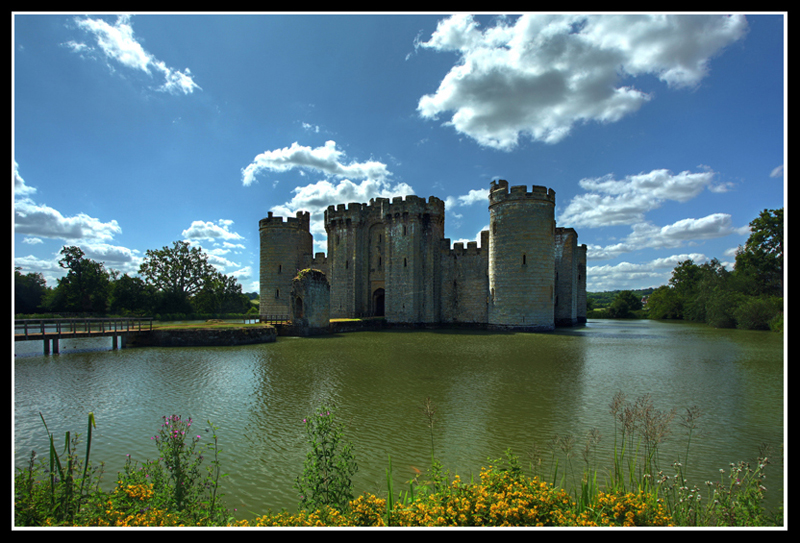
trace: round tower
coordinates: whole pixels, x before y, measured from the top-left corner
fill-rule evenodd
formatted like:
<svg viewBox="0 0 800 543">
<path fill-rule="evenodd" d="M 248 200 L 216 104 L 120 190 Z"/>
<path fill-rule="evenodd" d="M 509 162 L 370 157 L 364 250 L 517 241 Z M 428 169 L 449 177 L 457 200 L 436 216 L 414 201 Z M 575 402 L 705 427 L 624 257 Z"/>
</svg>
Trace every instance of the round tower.
<svg viewBox="0 0 800 543">
<path fill-rule="evenodd" d="M 489 199 L 490 222 L 489 233 L 489 284 L 488 317 L 489 325 L 494 327 L 520 329 L 531 331 L 554 329 L 554 282 L 555 190 L 540 186 L 533 186 L 531 191 L 527 191 L 526 186 L 514 186 L 509 189 L 507 180 L 500 180 L 491 184 Z"/>
<path fill-rule="evenodd" d="M 310 214 L 306 212 L 298 212 L 295 218 L 288 217 L 285 222 L 282 217 L 274 217 L 271 211 L 267 217 L 259 221 L 260 247 L 260 313 L 262 317 L 270 315 L 291 315 L 291 297 L 292 281 L 299 271 L 309 266 L 313 255 L 313 238 L 310 232 Z"/>
</svg>

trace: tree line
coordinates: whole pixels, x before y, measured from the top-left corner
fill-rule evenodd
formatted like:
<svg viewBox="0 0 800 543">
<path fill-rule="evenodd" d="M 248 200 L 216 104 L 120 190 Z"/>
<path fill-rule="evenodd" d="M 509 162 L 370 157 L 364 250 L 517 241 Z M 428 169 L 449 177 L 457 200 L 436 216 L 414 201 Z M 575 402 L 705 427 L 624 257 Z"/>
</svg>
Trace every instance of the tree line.
<svg viewBox="0 0 800 543">
<path fill-rule="evenodd" d="M 60 253 L 59 266 L 66 270 L 66 275 L 57 280 L 57 286 L 49 288 L 40 272 L 23 275 L 21 269 L 15 268 L 15 314 L 36 314 L 49 313 L 64 314 L 140 316 L 215 315 L 252 313 L 257 311 L 251 303 L 250 295 L 242 293 L 242 287 L 236 280 L 217 271 L 208 261 L 208 256 L 199 248 L 190 248 L 188 242 L 176 241 L 170 246 L 147 251 L 136 276 L 122 275 L 116 270 L 106 270 L 104 263 L 89 259 L 80 248 L 75 246 L 64 247 Z"/>
<path fill-rule="evenodd" d="M 607 308 L 588 316 L 619 318 L 642 316 L 653 319 L 676 319 L 706 323 L 717 328 L 766 329 L 783 330 L 784 259 L 783 254 L 783 208 L 775 210 L 764 210 L 750 224 L 751 233 L 745 245 L 738 248 L 733 271 L 727 271 L 716 258 L 699 265 L 690 259 L 681 262 L 674 268 L 669 283 L 652 290 L 643 307 L 640 298 L 631 291 L 620 291 Z"/>
</svg>

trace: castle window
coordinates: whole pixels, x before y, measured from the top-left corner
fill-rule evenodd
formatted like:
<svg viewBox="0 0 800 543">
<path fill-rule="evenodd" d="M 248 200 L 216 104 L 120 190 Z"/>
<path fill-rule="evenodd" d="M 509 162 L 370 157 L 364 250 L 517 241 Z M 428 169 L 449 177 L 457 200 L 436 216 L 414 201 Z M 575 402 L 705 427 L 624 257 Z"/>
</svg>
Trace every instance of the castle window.
<svg viewBox="0 0 800 543">
<path fill-rule="evenodd" d="M 280 274 L 282 270 L 282 266 L 280 263 L 278 266 L 278 274 Z"/>
<path fill-rule="evenodd" d="M 345 260 L 345 268 L 348 269 L 349 267 L 349 260 Z"/>
<path fill-rule="evenodd" d="M 378 267 L 380 270 L 382 262 L 381 257 L 378 257 Z"/>
<path fill-rule="evenodd" d="M 277 300 L 280 296 L 280 290 L 278 289 L 276 289 L 275 293 L 275 297 Z"/>
<path fill-rule="evenodd" d="M 522 258 L 522 265 L 525 266 L 526 264 L 526 254 L 523 253 Z"/>
<path fill-rule="evenodd" d="M 407 267 L 407 260 L 408 259 L 404 258 L 404 267 Z"/>
<path fill-rule="evenodd" d="M 403 225 L 403 235 L 406 235 L 407 234 L 407 230 L 406 225 Z"/>
</svg>

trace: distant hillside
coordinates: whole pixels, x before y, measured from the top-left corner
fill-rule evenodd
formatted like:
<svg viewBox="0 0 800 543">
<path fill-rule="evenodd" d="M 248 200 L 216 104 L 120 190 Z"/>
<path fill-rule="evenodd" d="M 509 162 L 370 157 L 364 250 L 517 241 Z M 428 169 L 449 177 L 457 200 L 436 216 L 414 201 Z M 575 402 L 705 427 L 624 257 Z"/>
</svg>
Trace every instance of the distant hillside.
<svg viewBox="0 0 800 543">
<path fill-rule="evenodd" d="M 594 309 L 608 307 L 614 300 L 617 295 L 622 290 L 613 290 L 615 291 L 593 292 L 587 292 L 587 304 L 590 309 Z M 639 297 L 649 296 L 656 288 L 648 288 L 646 289 L 628 289 Z"/>
</svg>

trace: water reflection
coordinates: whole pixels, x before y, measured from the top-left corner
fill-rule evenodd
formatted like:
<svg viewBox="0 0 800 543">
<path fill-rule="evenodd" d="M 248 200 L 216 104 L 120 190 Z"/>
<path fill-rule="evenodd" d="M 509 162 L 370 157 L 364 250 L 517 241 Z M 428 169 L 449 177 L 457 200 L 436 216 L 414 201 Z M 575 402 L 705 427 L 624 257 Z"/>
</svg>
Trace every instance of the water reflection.
<svg viewBox="0 0 800 543">
<path fill-rule="evenodd" d="M 107 472 L 114 474 L 123 466 L 126 453 L 142 460 L 156 455 L 150 437 L 156 433 L 162 416 L 174 413 L 217 424 L 223 451 L 222 462 L 230 476 L 223 481 L 230 506 L 253 513 L 296 507 L 297 497 L 292 485 L 302 470 L 306 449 L 302 420 L 323 403 L 336 405 L 338 418 L 347 424 L 360 468 L 355 481 L 357 491 L 383 492 L 390 454 L 396 482 L 405 481 L 430 464 L 431 433 L 420 405 L 428 395 L 435 403 L 434 448 L 446 467 L 467 477 L 511 447 L 524 462 L 534 445 L 543 450 L 554 435 L 574 435 L 577 455 L 587 433 L 596 427 L 603 437 L 597 454 L 607 455 L 613 442 L 614 422 L 607 407 L 616 391 L 624 391 L 631 400 L 648 393 L 660 410 L 697 405 L 703 410 L 703 437 L 692 442 L 692 457 L 700 480 L 718 477 L 719 467 L 754 456 L 761 441 L 783 443 L 783 349 L 781 338 L 771 333 L 714 330 L 704 326 L 643 321 L 593 321 L 582 327 L 541 334 L 435 331 L 362 332 L 319 338 L 281 338 L 274 344 L 221 348 L 146 348 L 111 351 L 110 346 L 45 357 L 35 353 L 15 358 L 15 447 L 17 465 L 23 465 L 29 450 L 43 447 L 46 437 L 37 413 L 44 413 L 53 432 L 85 431 L 86 413 L 94 411 L 98 425 L 92 455 L 107 462 Z M 665 445 L 665 459 L 686 449 L 677 425 L 673 445 Z"/>
</svg>

